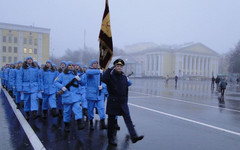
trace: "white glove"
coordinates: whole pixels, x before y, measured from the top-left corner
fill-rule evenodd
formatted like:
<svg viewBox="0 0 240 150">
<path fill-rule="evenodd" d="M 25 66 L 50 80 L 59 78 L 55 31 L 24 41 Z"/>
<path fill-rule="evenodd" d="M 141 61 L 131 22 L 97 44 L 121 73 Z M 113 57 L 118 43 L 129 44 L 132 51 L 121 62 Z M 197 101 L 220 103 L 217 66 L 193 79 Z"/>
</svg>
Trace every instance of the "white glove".
<svg viewBox="0 0 240 150">
<path fill-rule="evenodd" d="M 101 68 L 100 71 L 101 75 L 103 72 L 103 70 Z"/>
<path fill-rule="evenodd" d="M 62 91 L 64 91 L 64 92 L 68 89 L 66 87 L 62 87 Z"/>
<path fill-rule="evenodd" d="M 75 78 L 78 82 L 79 81 L 82 79 L 78 76 L 75 76 Z"/>
<path fill-rule="evenodd" d="M 102 85 L 97 86 L 99 87 L 99 90 L 102 90 L 103 86 L 102 88 Z"/>
<path fill-rule="evenodd" d="M 129 82 L 129 77 L 127 77 L 127 81 Z"/>
</svg>

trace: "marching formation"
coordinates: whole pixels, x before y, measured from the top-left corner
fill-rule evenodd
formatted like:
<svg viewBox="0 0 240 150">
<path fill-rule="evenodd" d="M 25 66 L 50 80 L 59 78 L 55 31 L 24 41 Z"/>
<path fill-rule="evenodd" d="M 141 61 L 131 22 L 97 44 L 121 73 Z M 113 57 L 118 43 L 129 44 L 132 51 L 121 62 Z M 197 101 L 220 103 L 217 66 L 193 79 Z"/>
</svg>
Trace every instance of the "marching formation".
<svg viewBox="0 0 240 150">
<path fill-rule="evenodd" d="M 95 130 L 93 124 L 94 114 L 95 108 L 100 118 L 100 129 L 108 129 L 109 144 L 116 146 L 114 131 L 120 130 L 117 121 L 118 116 L 123 116 L 126 125 L 130 134 L 132 142 L 135 143 L 140 140 L 142 140 L 144 136 L 138 136 L 134 128 L 130 115 L 128 105 L 128 87 L 132 84 L 128 77 L 122 72 L 122 67 L 124 66 L 124 62 L 121 58 L 116 60 L 113 67 L 108 69 L 103 74 L 103 70 L 99 69 L 97 60 L 92 60 L 88 66 L 83 66 L 79 63 L 74 63 L 70 61 L 62 61 L 58 69 L 51 60 L 45 61 L 47 62 L 39 67 L 38 62 L 34 61 L 32 57 L 27 57 L 24 62 L 20 61 L 14 64 L 6 64 L 1 70 L 0 74 L 2 87 L 6 89 L 14 100 L 18 109 L 23 108 L 25 113 L 26 120 L 32 119 L 36 119 L 39 117 L 46 119 L 50 113 L 53 117 L 63 118 L 65 132 L 70 132 L 71 116 L 74 116 L 74 118 L 77 123 L 77 127 L 80 131 L 85 128 L 85 123 L 89 122 L 91 131 Z M 107 102 L 108 126 L 105 122 L 106 117 L 105 108 L 105 99 Z M 40 113 L 39 105 L 42 108 Z M 83 120 L 85 116 L 87 120 Z"/>
</svg>

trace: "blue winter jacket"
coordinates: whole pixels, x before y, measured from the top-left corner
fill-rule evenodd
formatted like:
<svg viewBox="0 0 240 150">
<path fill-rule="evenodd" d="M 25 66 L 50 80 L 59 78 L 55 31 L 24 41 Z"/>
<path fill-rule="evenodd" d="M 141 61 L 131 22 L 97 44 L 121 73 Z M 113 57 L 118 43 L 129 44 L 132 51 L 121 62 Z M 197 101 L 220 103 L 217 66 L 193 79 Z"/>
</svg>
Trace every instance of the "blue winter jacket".
<svg viewBox="0 0 240 150">
<path fill-rule="evenodd" d="M 49 69 L 45 71 L 42 71 L 42 78 L 41 82 L 42 80 L 41 87 L 42 85 L 41 90 L 44 91 L 44 94 L 48 94 L 49 95 L 53 94 L 57 92 L 57 89 L 55 85 L 54 86 L 54 82 L 58 75 L 59 74 L 58 71 L 54 71 Z"/>
<path fill-rule="evenodd" d="M 22 91 L 24 92 L 22 93 L 35 93 L 40 91 L 40 84 L 39 69 L 37 67 L 27 66 L 29 67 L 25 69 L 23 68 L 20 69 L 20 78 L 18 82 L 19 86 L 19 90 Z"/>
<path fill-rule="evenodd" d="M 79 88 L 78 87 L 70 86 L 70 90 L 71 91 L 67 90 L 62 94 L 62 103 L 65 104 L 71 104 L 76 102 L 81 101 L 81 96 L 79 92 Z M 57 88 L 60 89 L 61 89 L 67 85 L 71 80 L 75 78 L 76 75 L 72 72 L 74 71 L 70 71 L 66 74 L 62 72 L 57 78 L 56 78 L 54 83 Z M 74 82 L 74 84 L 79 85 L 77 86 L 84 85 L 84 83 L 80 80 L 79 82 L 77 81 Z"/>
<path fill-rule="evenodd" d="M 21 75 L 21 69 L 19 68 L 20 69 L 16 69 L 15 73 L 16 71 L 15 82 L 15 86 L 17 91 L 22 91 L 22 88 L 20 82 L 22 73 Z"/>
<path fill-rule="evenodd" d="M 86 92 L 86 96 L 87 100 L 100 100 L 99 97 L 99 93 L 100 77 L 100 70 L 98 69 L 88 69 L 86 72 L 86 86 L 87 84 Z"/>
</svg>

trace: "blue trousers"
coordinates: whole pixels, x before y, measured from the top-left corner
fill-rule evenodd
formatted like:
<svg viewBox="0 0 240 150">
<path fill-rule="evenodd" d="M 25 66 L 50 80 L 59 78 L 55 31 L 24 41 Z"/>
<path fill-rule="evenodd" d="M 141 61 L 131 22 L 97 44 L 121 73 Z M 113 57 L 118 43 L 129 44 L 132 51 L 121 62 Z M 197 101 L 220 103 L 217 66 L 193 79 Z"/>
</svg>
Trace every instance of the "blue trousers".
<svg viewBox="0 0 240 150">
<path fill-rule="evenodd" d="M 62 101 L 62 96 L 58 96 L 57 99 L 57 106 L 58 110 L 62 110 L 63 106 Z"/>
<path fill-rule="evenodd" d="M 15 100 L 16 103 L 20 103 L 21 99 L 20 100 L 21 93 L 18 91 L 16 91 Z"/>
<path fill-rule="evenodd" d="M 33 111 L 37 111 L 39 107 L 38 104 L 37 96 L 37 92 L 33 93 L 24 93 L 24 111 L 26 112 Z"/>
<path fill-rule="evenodd" d="M 97 100 L 99 101 L 95 100 L 88 100 L 88 117 L 91 121 L 94 117 L 94 110 L 95 106 L 97 108 L 100 119 L 101 120 L 106 118 L 105 112 L 104 101 L 105 100 Z"/>
<path fill-rule="evenodd" d="M 88 105 L 86 97 L 86 93 L 84 93 L 80 96 L 82 97 L 81 100 L 82 104 L 82 108 L 88 108 Z"/>
<path fill-rule="evenodd" d="M 50 95 L 47 94 L 43 94 L 43 97 L 42 110 L 48 110 L 48 103 L 51 109 L 54 108 L 56 108 L 56 93 L 55 93 Z"/>
<path fill-rule="evenodd" d="M 80 106 L 80 102 L 76 102 L 72 104 L 65 104 L 63 105 L 64 109 L 63 114 L 63 118 L 64 122 L 65 122 L 69 123 L 71 119 L 71 112 L 73 111 L 75 115 L 75 120 L 82 119 L 82 110 Z"/>
</svg>

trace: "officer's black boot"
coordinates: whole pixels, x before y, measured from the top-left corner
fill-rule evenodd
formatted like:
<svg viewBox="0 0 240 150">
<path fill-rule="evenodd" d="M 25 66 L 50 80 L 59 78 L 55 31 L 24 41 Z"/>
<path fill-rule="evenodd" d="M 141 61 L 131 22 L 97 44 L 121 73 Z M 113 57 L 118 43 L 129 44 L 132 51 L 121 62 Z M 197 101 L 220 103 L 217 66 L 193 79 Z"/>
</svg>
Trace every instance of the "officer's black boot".
<svg viewBox="0 0 240 150">
<path fill-rule="evenodd" d="M 117 144 L 113 138 L 112 138 L 110 139 L 109 139 L 108 143 L 113 146 L 117 146 Z"/>
<path fill-rule="evenodd" d="M 64 122 L 65 126 L 64 131 L 66 132 L 70 132 L 70 123 Z"/>
<path fill-rule="evenodd" d="M 85 128 L 85 126 L 83 122 L 82 124 L 82 119 L 79 119 L 77 120 L 78 130 L 81 130 Z"/>
<path fill-rule="evenodd" d="M 37 113 L 37 111 L 32 111 L 32 113 L 33 119 L 37 119 L 39 117 Z"/>
<path fill-rule="evenodd" d="M 48 114 L 48 110 L 43 110 L 43 118 L 46 119 Z"/>
<path fill-rule="evenodd" d="M 28 120 L 29 120 L 30 116 L 30 112 L 26 112 L 26 114 L 25 119 Z"/>
<path fill-rule="evenodd" d="M 103 129 L 107 129 L 107 125 L 105 123 L 105 119 L 101 119 L 103 120 L 100 120 L 100 128 Z"/>
<path fill-rule="evenodd" d="M 136 135 L 131 137 L 132 143 L 136 143 L 136 142 L 141 140 L 145 137 L 143 136 L 138 136 Z"/>
<path fill-rule="evenodd" d="M 90 123 L 90 130 L 94 130 L 93 124 L 93 120 L 91 118 Z"/>
<path fill-rule="evenodd" d="M 52 108 L 51 112 L 52 116 L 53 117 L 57 117 L 58 115 L 56 109 L 57 108 Z"/>
<path fill-rule="evenodd" d="M 17 105 L 16 109 L 20 109 L 20 103 L 16 103 L 16 107 Z"/>
<path fill-rule="evenodd" d="M 117 119 L 115 119 L 115 123 L 114 127 L 116 130 L 120 130 L 120 125 L 119 127 Z"/>
</svg>

